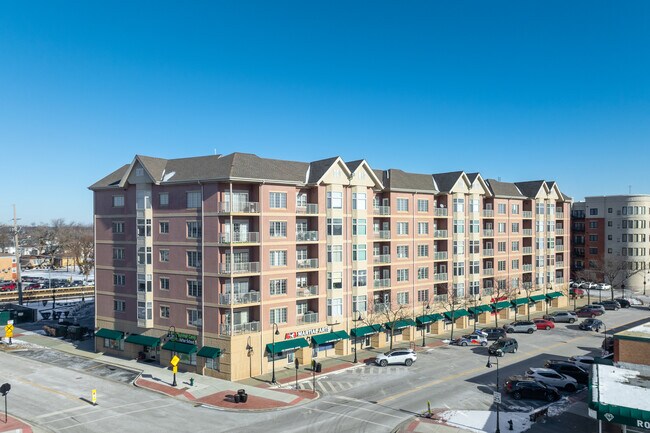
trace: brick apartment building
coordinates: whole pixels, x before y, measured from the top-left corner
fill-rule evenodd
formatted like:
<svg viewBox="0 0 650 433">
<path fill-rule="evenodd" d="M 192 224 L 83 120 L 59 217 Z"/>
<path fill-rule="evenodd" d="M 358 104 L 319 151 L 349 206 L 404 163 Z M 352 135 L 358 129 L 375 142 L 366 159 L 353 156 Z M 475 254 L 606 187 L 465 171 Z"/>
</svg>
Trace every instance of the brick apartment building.
<svg viewBox="0 0 650 433">
<path fill-rule="evenodd" d="M 96 350 L 119 356 L 149 358 L 166 365 L 174 353 L 180 356 L 182 369 L 233 380 L 259 375 L 297 360 L 304 365 L 315 359 L 352 353 L 353 345 L 384 347 L 389 339 L 419 341 L 423 333 L 440 333 L 453 321 L 457 328 L 468 328 L 471 318 L 481 324 L 492 323 L 493 314 L 508 320 L 513 312 L 540 311 L 550 303 L 555 306 L 566 304 L 569 263 L 568 255 L 570 200 L 553 181 L 509 183 L 483 179 L 479 173 L 414 174 L 395 169 L 374 171 L 365 160 L 346 162 L 337 157 L 309 163 L 266 159 L 250 154 L 231 154 L 169 160 L 139 156 L 93 185 L 96 250 Z M 496 298 L 500 288 L 511 288 L 509 296 Z M 451 310 L 443 304 L 454 298 Z"/>
</svg>

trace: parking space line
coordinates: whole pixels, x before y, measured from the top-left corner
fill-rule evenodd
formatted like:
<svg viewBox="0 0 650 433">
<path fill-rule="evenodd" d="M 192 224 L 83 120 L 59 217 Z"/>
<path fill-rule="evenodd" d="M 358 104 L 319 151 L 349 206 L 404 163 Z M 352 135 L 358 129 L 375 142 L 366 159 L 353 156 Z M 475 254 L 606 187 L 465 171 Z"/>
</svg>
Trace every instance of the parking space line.
<svg viewBox="0 0 650 433">
<path fill-rule="evenodd" d="M 112 418 L 121 417 L 135 413 L 143 412 L 154 409 L 159 409 L 172 406 L 177 402 L 170 402 L 169 404 L 154 406 L 156 407 L 140 409 L 127 412 L 120 413 L 99 418 L 94 418 L 86 422 L 78 422 L 72 425 L 64 427 L 57 428 L 57 430 L 64 430 L 77 427 L 82 425 L 89 424 L 108 419 Z"/>
</svg>

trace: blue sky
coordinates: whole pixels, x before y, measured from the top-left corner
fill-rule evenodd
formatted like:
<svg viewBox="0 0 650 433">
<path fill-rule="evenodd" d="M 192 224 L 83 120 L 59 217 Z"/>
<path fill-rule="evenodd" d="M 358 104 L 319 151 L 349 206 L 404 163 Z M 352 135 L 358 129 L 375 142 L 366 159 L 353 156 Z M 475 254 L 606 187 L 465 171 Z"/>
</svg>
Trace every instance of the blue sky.
<svg viewBox="0 0 650 433">
<path fill-rule="evenodd" d="M 170 158 L 240 151 L 275 158 L 309 161 L 340 154 L 345 160 L 364 158 L 375 168 L 400 168 L 411 172 L 480 171 L 484 177 L 510 181 L 554 179 L 565 193 L 578 199 L 590 195 L 617 194 L 650 192 L 650 3 L 646 1 L 607 2 L 599 1 L 494 2 L 470 1 L 270 2 L 126 2 L 0 2 L 0 144 L 4 156 L 3 197 L 0 201 L 0 222 L 9 223 L 14 202 L 24 224 L 61 217 L 71 221 L 92 222 L 92 196 L 86 187 L 139 154 Z"/>
</svg>

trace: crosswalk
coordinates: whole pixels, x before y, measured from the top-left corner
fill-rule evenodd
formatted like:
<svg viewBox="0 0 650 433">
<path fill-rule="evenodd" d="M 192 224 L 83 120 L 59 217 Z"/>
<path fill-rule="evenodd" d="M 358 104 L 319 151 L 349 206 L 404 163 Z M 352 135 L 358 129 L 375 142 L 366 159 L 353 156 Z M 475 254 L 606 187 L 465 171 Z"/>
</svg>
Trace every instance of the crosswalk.
<svg viewBox="0 0 650 433">
<path fill-rule="evenodd" d="M 336 394 L 348 390 L 352 388 L 356 385 L 356 382 L 342 382 L 338 381 L 334 382 L 330 381 L 316 381 L 316 391 L 326 394 Z M 310 381 L 306 381 L 298 384 L 300 389 L 305 390 L 313 390 L 313 383 Z"/>
</svg>

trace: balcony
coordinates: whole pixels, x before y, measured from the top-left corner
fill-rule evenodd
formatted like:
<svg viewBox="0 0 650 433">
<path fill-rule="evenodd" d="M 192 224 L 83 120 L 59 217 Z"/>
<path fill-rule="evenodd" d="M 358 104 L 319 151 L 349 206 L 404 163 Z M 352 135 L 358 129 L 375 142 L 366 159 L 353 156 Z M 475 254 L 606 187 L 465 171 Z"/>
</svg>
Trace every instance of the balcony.
<svg viewBox="0 0 650 433">
<path fill-rule="evenodd" d="M 532 272 L 533 266 L 532 264 L 525 264 L 521 266 L 523 267 L 522 268 L 523 272 Z"/>
<path fill-rule="evenodd" d="M 448 274 L 446 273 L 435 273 L 434 276 L 434 281 L 447 281 L 448 279 Z"/>
<path fill-rule="evenodd" d="M 259 202 L 237 202 L 233 203 L 227 202 L 221 202 L 217 204 L 217 212 L 221 214 L 236 213 L 255 214 L 260 212 Z"/>
<path fill-rule="evenodd" d="M 250 291 L 252 292 L 239 293 L 235 293 L 231 295 L 230 293 L 220 294 L 219 299 L 219 303 L 223 305 L 251 304 L 255 303 L 259 303 L 261 300 L 260 291 Z"/>
<path fill-rule="evenodd" d="M 446 302 L 448 297 L 448 295 L 446 294 L 441 294 L 439 295 L 434 295 L 434 302 Z"/>
<path fill-rule="evenodd" d="M 434 238 L 447 238 L 448 236 L 448 231 L 446 230 L 434 230 Z"/>
<path fill-rule="evenodd" d="M 564 245 L 562 244 L 556 244 L 555 249 L 555 250 L 559 252 L 563 252 L 564 250 Z"/>
<path fill-rule="evenodd" d="M 564 219 L 564 212 L 562 211 L 556 211 L 556 218 L 559 219 Z"/>
<path fill-rule="evenodd" d="M 319 265 L 318 260 L 319 259 L 298 259 L 296 262 L 296 268 L 299 269 L 317 269 Z"/>
<path fill-rule="evenodd" d="M 296 291 L 296 296 L 299 297 L 308 297 L 317 296 L 319 291 L 319 286 L 317 285 L 311 285 L 313 286 L 298 287 Z"/>
<path fill-rule="evenodd" d="M 523 247 L 522 250 L 523 254 L 528 254 L 528 255 L 533 253 L 533 247 Z"/>
<path fill-rule="evenodd" d="M 531 290 L 533 285 L 533 283 L 531 282 L 525 282 L 522 284 L 522 288 L 525 290 Z"/>
<path fill-rule="evenodd" d="M 522 231 L 524 236 L 532 236 L 533 234 L 533 230 L 531 229 L 523 229 Z"/>
<path fill-rule="evenodd" d="M 522 214 L 523 218 L 528 219 L 532 219 L 533 216 L 533 212 L 531 211 L 523 211 Z"/>
<path fill-rule="evenodd" d="M 483 256 L 486 257 L 493 257 L 494 255 L 494 249 L 483 249 Z"/>
<path fill-rule="evenodd" d="M 220 335 L 238 335 L 254 333 L 259 332 L 261 328 L 259 320 L 254 322 L 249 322 L 241 324 L 229 325 L 231 324 L 222 324 L 220 327 Z"/>
<path fill-rule="evenodd" d="M 254 243 L 259 243 L 259 233 L 255 232 L 243 232 L 239 233 L 219 233 L 219 243 L 224 244 L 231 244 Z"/>
<path fill-rule="evenodd" d="M 373 208 L 373 215 L 379 215 L 386 216 L 390 215 L 390 206 L 378 206 Z"/>
<path fill-rule="evenodd" d="M 493 286 L 487 286 L 482 288 L 482 295 L 486 296 L 490 296 L 493 294 L 494 290 Z"/>
<path fill-rule="evenodd" d="M 219 264 L 218 273 L 224 275 L 238 274 L 259 273 L 260 271 L 260 266 L 259 262 L 244 262 L 240 263 L 223 263 Z"/>
<path fill-rule="evenodd" d="M 494 229 L 484 229 L 483 231 L 483 235 L 486 237 L 493 237 L 494 235 Z"/>
<path fill-rule="evenodd" d="M 318 241 L 318 231 L 305 231 L 301 232 L 297 232 L 296 235 L 296 241 L 299 242 L 314 242 Z"/>
<path fill-rule="evenodd" d="M 447 260 L 448 258 L 448 253 L 447 251 L 443 251 L 441 252 L 435 252 L 434 255 L 434 260 L 436 261 Z"/>
<path fill-rule="evenodd" d="M 483 271 L 483 275 L 486 276 L 493 276 L 494 274 L 494 268 L 484 268 Z"/>
<path fill-rule="evenodd" d="M 311 204 L 309 203 L 304 206 L 297 206 L 296 209 L 296 213 L 299 214 L 314 215 L 318 214 L 318 204 Z"/>
<path fill-rule="evenodd" d="M 565 281 L 564 277 L 556 277 L 555 279 L 555 283 L 558 284 L 563 284 Z"/>
<path fill-rule="evenodd" d="M 376 288 L 387 288 L 391 286 L 391 279 L 389 278 L 385 278 L 383 279 L 375 279 L 373 283 L 373 287 Z"/>
<path fill-rule="evenodd" d="M 374 303 L 373 307 L 373 311 L 376 313 L 382 313 L 388 311 L 390 311 L 390 303 Z"/>
<path fill-rule="evenodd" d="M 319 321 L 319 317 L 318 313 L 311 312 L 313 313 L 308 313 L 304 314 L 301 316 L 299 316 L 297 320 L 298 324 L 303 324 L 318 323 Z"/>
<path fill-rule="evenodd" d="M 387 240 L 391 238 L 391 231 L 389 230 L 382 230 L 378 232 L 376 232 L 377 237 L 380 239 L 385 239 Z"/>
<path fill-rule="evenodd" d="M 564 261 L 556 261 L 555 264 L 556 267 L 564 267 Z"/>
<path fill-rule="evenodd" d="M 557 236 L 561 236 L 564 235 L 564 229 L 562 228 L 556 228 L 556 234 Z"/>
<path fill-rule="evenodd" d="M 387 264 L 391 262 L 391 258 L 390 254 L 386 254 L 384 255 L 377 255 L 373 257 L 373 263 L 378 264 L 382 263 L 386 263 Z"/>
<path fill-rule="evenodd" d="M 447 217 L 448 215 L 448 209 L 446 208 L 435 208 L 434 211 L 434 216 L 439 217 Z"/>
<path fill-rule="evenodd" d="M 483 217 L 486 218 L 493 218 L 494 216 L 494 210 L 483 210 Z"/>
</svg>

